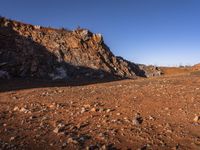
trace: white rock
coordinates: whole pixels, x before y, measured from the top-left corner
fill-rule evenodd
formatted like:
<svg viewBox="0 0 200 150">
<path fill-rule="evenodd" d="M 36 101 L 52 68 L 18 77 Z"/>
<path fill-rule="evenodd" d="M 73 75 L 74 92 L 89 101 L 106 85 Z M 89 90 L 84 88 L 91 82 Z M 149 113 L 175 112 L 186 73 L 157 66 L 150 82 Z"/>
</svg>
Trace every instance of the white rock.
<svg viewBox="0 0 200 150">
<path fill-rule="evenodd" d="M 195 118 L 193 120 L 194 122 L 198 122 L 200 120 L 200 116 L 195 116 Z"/>
<path fill-rule="evenodd" d="M 14 111 L 18 111 L 19 109 L 18 105 L 17 107 L 16 105 L 13 110 Z"/>
</svg>

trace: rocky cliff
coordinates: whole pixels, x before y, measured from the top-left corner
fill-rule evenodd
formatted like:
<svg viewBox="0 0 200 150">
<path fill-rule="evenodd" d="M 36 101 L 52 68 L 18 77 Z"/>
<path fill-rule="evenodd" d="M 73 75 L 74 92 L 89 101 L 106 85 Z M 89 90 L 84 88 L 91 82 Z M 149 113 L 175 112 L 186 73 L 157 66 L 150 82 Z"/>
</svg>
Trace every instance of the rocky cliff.
<svg viewBox="0 0 200 150">
<path fill-rule="evenodd" d="M 49 79 L 66 79 L 93 78 L 97 79 L 110 77 L 115 78 L 133 78 L 137 76 L 145 76 L 145 70 L 141 69 L 138 65 L 125 60 L 120 57 L 115 57 L 106 44 L 105 44 L 101 34 L 94 34 L 88 30 L 84 29 L 79 29 L 72 31 L 64 29 L 56 29 L 48 28 L 26 24 L 4 18 L 0 18 L 0 76 L 5 78 L 14 77 Z"/>
</svg>

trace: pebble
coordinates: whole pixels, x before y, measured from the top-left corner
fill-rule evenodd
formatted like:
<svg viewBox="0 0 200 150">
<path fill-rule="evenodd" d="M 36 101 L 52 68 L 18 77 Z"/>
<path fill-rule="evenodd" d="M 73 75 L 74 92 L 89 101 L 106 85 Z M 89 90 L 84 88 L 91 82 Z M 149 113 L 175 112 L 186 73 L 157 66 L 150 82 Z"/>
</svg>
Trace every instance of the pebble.
<svg viewBox="0 0 200 150">
<path fill-rule="evenodd" d="M 11 141 L 15 140 L 15 137 L 11 137 L 10 140 Z"/>
<path fill-rule="evenodd" d="M 63 90 L 58 90 L 58 93 L 63 93 L 65 91 Z"/>
<path fill-rule="evenodd" d="M 60 128 L 56 127 L 53 131 L 55 133 L 59 133 L 61 131 Z"/>
<path fill-rule="evenodd" d="M 92 108 L 91 110 L 92 112 L 96 112 L 98 110 L 96 108 Z"/>
<path fill-rule="evenodd" d="M 104 110 L 104 108 L 100 108 L 99 111 L 99 112 L 103 112 Z"/>
<path fill-rule="evenodd" d="M 111 110 L 112 109 L 107 109 L 106 111 L 108 114 Z"/>
<path fill-rule="evenodd" d="M 15 106 L 13 110 L 14 111 L 18 111 L 19 109 L 19 107 Z"/>
<path fill-rule="evenodd" d="M 29 119 L 31 120 L 37 117 L 35 116 L 30 116 Z"/>
<path fill-rule="evenodd" d="M 54 103 L 53 103 L 48 107 L 53 108 L 54 108 L 56 104 Z"/>
<path fill-rule="evenodd" d="M 63 148 L 67 146 L 67 143 L 65 141 L 62 145 L 62 149 Z"/>
<path fill-rule="evenodd" d="M 120 116 L 121 114 L 122 113 L 117 113 L 117 116 Z"/>
<path fill-rule="evenodd" d="M 168 133 L 172 133 L 173 131 L 169 129 L 167 129 L 166 132 Z"/>
<path fill-rule="evenodd" d="M 195 116 L 195 118 L 193 120 L 194 122 L 198 122 L 200 120 L 200 116 Z"/>
<path fill-rule="evenodd" d="M 78 141 L 70 137 L 70 138 L 67 139 L 67 143 L 79 144 L 78 143 Z"/>
<path fill-rule="evenodd" d="M 22 107 L 20 110 L 20 112 L 28 113 L 30 111 L 26 109 L 27 108 Z"/>
<path fill-rule="evenodd" d="M 87 146 L 86 149 L 87 150 L 92 150 L 99 149 L 99 146 L 97 145 L 89 145 L 91 146 Z"/>
<path fill-rule="evenodd" d="M 166 110 L 169 110 L 169 108 L 167 107 L 163 108 Z"/>
<path fill-rule="evenodd" d="M 154 120 L 156 119 L 152 116 L 149 116 L 149 120 Z"/>
<path fill-rule="evenodd" d="M 87 112 L 86 111 L 86 110 L 83 106 L 81 109 L 81 113 Z"/>
<path fill-rule="evenodd" d="M 134 116 L 132 123 L 133 121 L 133 125 L 138 125 L 142 124 L 143 120 L 139 113 L 137 113 L 135 117 Z"/>
<path fill-rule="evenodd" d="M 103 145 L 101 148 L 101 150 L 106 150 L 107 149 L 106 145 Z"/>
<path fill-rule="evenodd" d="M 90 108 L 91 107 L 90 104 L 89 104 L 82 105 L 86 108 Z"/>
</svg>

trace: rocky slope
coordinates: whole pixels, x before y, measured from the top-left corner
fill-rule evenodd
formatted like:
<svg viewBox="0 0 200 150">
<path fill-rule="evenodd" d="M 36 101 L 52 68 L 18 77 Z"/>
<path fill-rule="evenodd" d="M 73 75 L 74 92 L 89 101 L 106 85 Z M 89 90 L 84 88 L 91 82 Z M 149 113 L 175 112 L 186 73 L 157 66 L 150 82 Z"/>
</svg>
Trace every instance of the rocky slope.
<svg viewBox="0 0 200 150">
<path fill-rule="evenodd" d="M 146 76 L 145 70 L 135 64 L 125 60 L 119 57 L 115 57 L 108 47 L 104 42 L 101 34 L 94 34 L 88 30 L 84 29 L 79 29 L 72 31 L 64 29 L 58 29 L 46 28 L 39 26 L 35 26 L 14 21 L 4 18 L 0 18 L 0 76 L 4 78 L 15 77 L 27 77 L 47 79 L 75 79 L 90 78 L 99 79 L 108 77 L 115 78 L 133 78 L 137 76 Z"/>
</svg>

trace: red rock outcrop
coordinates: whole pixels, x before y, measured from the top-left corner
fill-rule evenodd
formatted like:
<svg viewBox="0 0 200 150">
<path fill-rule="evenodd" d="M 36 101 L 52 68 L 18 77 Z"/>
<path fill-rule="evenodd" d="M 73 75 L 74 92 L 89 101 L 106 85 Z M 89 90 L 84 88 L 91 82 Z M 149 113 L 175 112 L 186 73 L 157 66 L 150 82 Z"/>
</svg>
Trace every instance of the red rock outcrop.
<svg viewBox="0 0 200 150">
<path fill-rule="evenodd" d="M 144 71 L 140 69 L 138 65 L 117 57 L 113 54 L 105 43 L 101 34 L 94 34 L 88 30 L 84 29 L 79 29 L 72 31 L 64 29 L 57 29 L 47 28 L 39 26 L 35 26 L 14 21 L 4 18 L 0 18 L 0 69 L 4 74 L 8 73 L 10 77 L 30 77 L 48 79 L 56 79 L 99 78 L 109 77 L 120 78 L 133 78 L 137 76 L 145 76 Z"/>
</svg>

